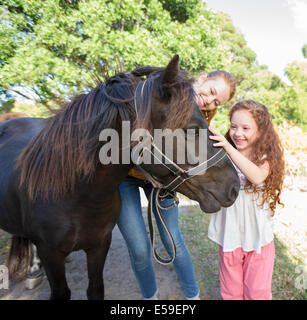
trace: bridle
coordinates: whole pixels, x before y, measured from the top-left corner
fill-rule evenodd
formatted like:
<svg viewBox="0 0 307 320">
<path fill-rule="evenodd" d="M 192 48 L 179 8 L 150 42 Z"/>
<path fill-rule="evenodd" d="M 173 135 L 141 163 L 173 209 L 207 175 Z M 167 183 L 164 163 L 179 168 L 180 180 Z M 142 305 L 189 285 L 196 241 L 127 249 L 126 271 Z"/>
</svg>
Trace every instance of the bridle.
<svg viewBox="0 0 307 320">
<path fill-rule="evenodd" d="M 204 174 L 210 167 L 214 166 L 221 161 L 224 157 L 228 156 L 224 149 L 222 148 L 215 154 L 211 157 L 198 165 L 185 170 L 180 167 L 172 160 L 167 157 L 158 147 L 154 142 L 154 138 L 150 136 L 150 143 L 143 148 L 136 161 L 137 167 L 148 180 L 155 186 L 152 190 L 150 197 L 148 208 L 148 222 L 153 253 L 154 258 L 161 264 L 167 265 L 172 263 L 176 256 L 176 247 L 172 236 L 167 227 L 160 209 L 167 210 L 179 204 L 179 200 L 175 190 L 183 183 L 196 175 Z M 156 205 L 157 212 L 162 223 L 171 241 L 173 253 L 170 259 L 164 259 L 159 256 L 154 248 L 155 238 L 155 234 L 153 224 L 153 206 Z M 156 159 L 157 162 L 167 168 L 175 176 L 173 180 L 166 185 L 164 185 L 160 182 L 152 175 L 140 167 L 140 161 L 146 151 L 147 152 Z M 141 90 L 141 96 L 142 98 L 145 84 L 147 80 L 140 82 L 137 87 L 135 92 L 134 101 L 136 116 L 138 119 L 138 111 L 136 99 L 136 95 L 139 85 L 142 85 Z M 167 198 L 174 198 L 174 202 L 171 206 L 163 207 L 159 202 Z"/>
<path fill-rule="evenodd" d="M 137 161 L 137 165 L 139 166 L 141 157 L 143 157 L 145 152 L 149 152 L 156 160 L 160 164 L 167 168 L 175 177 L 173 180 L 166 185 L 161 184 L 154 176 L 146 172 L 152 182 L 159 186 L 159 188 L 167 190 L 171 192 L 175 192 L 175 191 L 180 185 L 194 176 L 202 174 L 206 172 L 210 167 L 214 166 L 224 158 L 227 154 L 222 147 L 216 154 L 211 157 L 198 165 L 187 170 L 185 170 L 180 167 L 172 160 L 167 157 L 156 145 L 152 136 L 151 138 L 150 147 L 145 146 L 142 150 Z M 142 171 L 146 171 L 143 168 Z"/>
</svg>

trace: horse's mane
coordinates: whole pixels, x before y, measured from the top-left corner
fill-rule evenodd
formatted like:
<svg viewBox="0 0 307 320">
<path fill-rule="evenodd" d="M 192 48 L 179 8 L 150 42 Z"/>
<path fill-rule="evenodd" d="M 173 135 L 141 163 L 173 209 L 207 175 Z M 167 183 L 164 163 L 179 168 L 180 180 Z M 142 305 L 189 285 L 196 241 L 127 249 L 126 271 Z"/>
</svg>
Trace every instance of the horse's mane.
<svg viewBox="0 0 307 320">
<path fill-rule="evenodd" d="M 45 126 L 23 151 L 18 160 L 18 164 L 21 168 L 20 186 L 24 185 L 31 199 L 41 196 L 45 198 L 56 198 L 73 190 L 79 180 L 90 181 L 96 170 L 99 163 L 99 148 L 102 143 L 98 138 L 101 131 L 106 128 L 116 128 L 123 121 L 131 120 L 134 126 L 150 128 L 151 107 L 153 90 L 163 91 L 156 79 L 163 74 L 164 68 L 149 67 L 137 68 L 130 73 L 119 73 L 107 80 L 105 84 L 100 83 L 88 93 L 79 95 L 74 98 L 57 111 L 56 115 L 48 119 Z M 193 108 L 191 106 L 194 94 L 190 80 L 183 73 L 179 73 L 176 82 L 170 86 L 169 90 L 171 97 L 171 107 L 168 116 L 170 120 L 168 124 L 170 128 L 183 126 L 190 117 Z M 148 77 L 142 93 L 142 101 L 138 101 L 138 122 L 136 118 L 134 97 L 136 88 L 144 78 Z"/>
</svg>

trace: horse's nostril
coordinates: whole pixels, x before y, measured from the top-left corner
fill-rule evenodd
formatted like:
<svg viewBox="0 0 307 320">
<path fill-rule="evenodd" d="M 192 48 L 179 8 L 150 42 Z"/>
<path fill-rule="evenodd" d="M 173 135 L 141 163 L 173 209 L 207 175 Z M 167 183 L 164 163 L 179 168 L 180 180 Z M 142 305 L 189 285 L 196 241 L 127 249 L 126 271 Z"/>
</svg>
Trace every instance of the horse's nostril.
<svg viewBox="0 0 307 320">
<path fill-rule="evenodd" d="M 236 200 L 234 199 L 236 199 L 238 195 L 239 189 L 237 186 L 238 185 L 235 185 L 230 188 L 229 196 L 229 200 L 234 201 Z"/>
</svg>

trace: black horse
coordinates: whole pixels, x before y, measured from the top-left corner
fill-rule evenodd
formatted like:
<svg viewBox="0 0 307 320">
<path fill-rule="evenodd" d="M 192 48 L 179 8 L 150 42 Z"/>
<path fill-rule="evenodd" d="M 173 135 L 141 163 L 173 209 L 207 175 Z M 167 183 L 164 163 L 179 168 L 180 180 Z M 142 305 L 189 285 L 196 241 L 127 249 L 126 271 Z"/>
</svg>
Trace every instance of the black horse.
<svg viewBox="0 0 307 320">
<path fill-rule="evenodd" d="M 111 240 L 112 230 L 117 221 L 121 207 L 120 197 L 118 187 L 134 164 L 112 164 L 102 165 L 99 159 L 99 151 L 106 142 L 99 141 L 99 133 L 106 128 L 115 128 L 121 136 L 121 125 L 123 121 L 131 121 L 132 128 L 143 127 L 151 132 L 155 128 L 207 128 L 207 124 L 197 106 L 191 80 L 178 70 L 178 56 L 174 56 L 166 68 L 143 67 L 129 73 L 119 73 L 99 85 L 88 93 L 77 96 L 69 103 L 62 107 L 54 117 L 48 119 L 30 118 L 20 118 L 7 121 L 0 126 L 0 227 L 14 235 L 9 255 L 8 264 L 11 274 L 24 267 L 31 261 L 31 250 L 32 242 L 36 246 L 50 285 L 52 299 L 70 299 L 70 293 L 65 276 L 65 258 L 71 251 L 82 250 L 86 251 L 89 282 L 87 293 L 88 299 L 104 299 L 103 268 Z M 229 159 L 225 157 L 203 174 L 194 176 L 178 186 L 177 190 L 190 198 L 198 201 L 204 212 L 215 212 L 222 206 L 228 206 L 233 203 L 238 193 L 239 185 L 236 173 Z M 160 182 L 166 184 L 174 179 L 174 173 L 161 164 L 143 166 L 145 170 Z M 208 157 L 214 156 L 220 150 L 211 146 L 212 142 L 208 140 Z M 181 168 L 190 168 L 187 164 Z"/>
</svg>

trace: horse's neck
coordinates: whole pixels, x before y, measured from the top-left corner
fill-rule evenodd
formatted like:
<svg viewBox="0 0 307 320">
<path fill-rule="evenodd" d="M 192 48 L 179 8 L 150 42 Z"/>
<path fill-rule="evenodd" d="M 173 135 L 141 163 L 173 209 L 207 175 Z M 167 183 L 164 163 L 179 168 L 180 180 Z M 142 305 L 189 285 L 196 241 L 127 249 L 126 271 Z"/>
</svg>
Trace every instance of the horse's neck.
<svg viewBox="0 0 307 320">
<path fill-rule="evenodd" d="M 98 177 L 99 175 L 99 180 L 104 184 L 108 185 L 111 188 L 118 188 L 119 184 L 123 181 L 128 174 L 129 170 L 134 166 L 131 164 L 128 165 L 111 165 L 100 167 L 101 168 L 97 170 Z"/>
<path fill-rule="evenodd" d="M 82 194 L 86 193 L 90 199 L 90 201 L 102 201 L 106 203 L 112 201 L 114 192 L 117 191 L 120 184 L 125 178 L 128 174 L 129 170 L 134 166 L 132 165 L 109 165 L 105 166 L 99 166 L 93 178 L 92 182 L 81 187 L 84 190 L 80 190 Z"/>
</svg>

